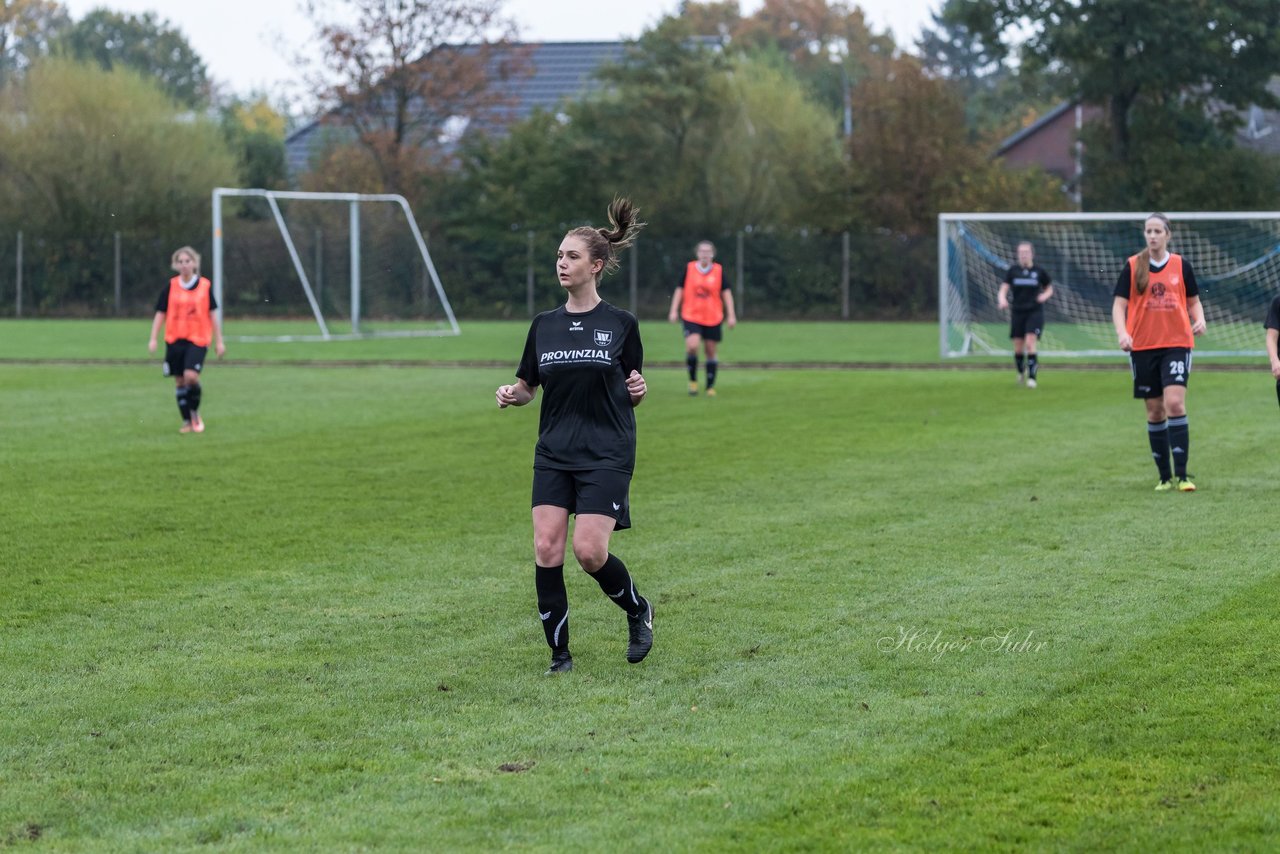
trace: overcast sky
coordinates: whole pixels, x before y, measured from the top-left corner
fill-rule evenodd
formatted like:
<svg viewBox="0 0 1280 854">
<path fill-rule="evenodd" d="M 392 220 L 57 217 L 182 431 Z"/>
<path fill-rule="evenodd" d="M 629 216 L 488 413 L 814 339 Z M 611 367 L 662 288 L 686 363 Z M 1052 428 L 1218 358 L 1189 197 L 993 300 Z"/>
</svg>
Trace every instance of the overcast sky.
<svg viewBox="0 0 1280 854">
<path fill-rule="evenodd" d="M 212 77 L 241 95 L 257 90 L 284 95 L 297 74 L 288 54 L 305 49 L 312 28 L 295 0 L 60 0 L 77 20 L 92 9 L 103 7 L 133 13 L 151 11 L 179 28 L 204 60 Z M 522 39 L 537 41 L 615 40 L 633 38 L 678 7 L 678 0 L 634 0 L 610 3 L 605 0 L 507 0 L 506 11 L 519 22 Z M 854 0 L 865 11 L 873 30 L 891 29 L 900 45 L 910 44 L 942 0 Z M 757 0 L 743 0 L 739 4 L 745 15 L 753 12 L 762 4 Z"/>
</svg>

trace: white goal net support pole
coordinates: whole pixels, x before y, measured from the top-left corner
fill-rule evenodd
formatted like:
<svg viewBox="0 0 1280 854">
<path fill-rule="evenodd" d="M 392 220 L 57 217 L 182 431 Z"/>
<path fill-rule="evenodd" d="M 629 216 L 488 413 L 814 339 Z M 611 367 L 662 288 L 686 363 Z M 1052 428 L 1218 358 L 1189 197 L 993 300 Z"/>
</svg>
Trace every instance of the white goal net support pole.
<svg viewBox="0 0 1280 854">
<path fill-rule="evenodd" d="M 940 213 L 938 237 L 939 343 L 941 358 L 1012 354 L 1009 312 L 997 310 L 998 291 L 1007 269 L 1016 262 L 1018 243 L 1028 241 L 1034 245 L 1035 262 L 1050 274 L 1055 292 L 1045 306 L 1045 327 L 1037 349 L 1041 354 L 1067 357 L 1120 356 L 1111 317 L 1114 287 L 1129 258 L 1144 248 L 1143 226 L 1149 212 L 1106 213 Z M 1185 256 L 1193 265 L 1209 331 L 1197 341 L 1196 356 L 1252 356 L 1265 354 L 1262 324 L 1271 300 L 1280 292 L 1280 211 L 1259 212 L 1168 212 L 1172 227 L 1169 251 Z"/>
<path fill-rule="evenodd" d="M 398 206 L 402 212 L 449 327 L 447 331 L 423 330 L 382 331 L 376 335 L 398 337 L 445 334 L 459 335 L 460 329 L 424 239 L 406 199 L 399 194 L 373 194 L 284 191 L 218 187 L 212 191 L 212 288 L 219 305 L 218 313 L 221 318 L 225 286 L 223 199 L 229 197 L 251 197 L 265 199 L 319 330 L 319 336 L 266 336 L 239 340 L 336 340 L 366 337 L 361 331 L 361 314 L 362 296 L 360 204 L 373 202 L 390 203 Z M 279 200 L 345 202 L 349 205 L 348 228 L 350 267 L 350 334 L 332 334 L 323 314 L 321 306 L 280 208 Z"/>
</svg>

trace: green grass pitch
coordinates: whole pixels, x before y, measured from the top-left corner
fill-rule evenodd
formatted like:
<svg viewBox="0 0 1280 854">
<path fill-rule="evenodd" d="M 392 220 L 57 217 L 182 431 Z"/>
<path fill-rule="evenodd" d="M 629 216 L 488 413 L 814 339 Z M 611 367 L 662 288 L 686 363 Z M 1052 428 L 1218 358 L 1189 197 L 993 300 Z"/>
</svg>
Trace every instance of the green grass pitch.
<svg viewBox="0 0 1280 854">
<path fill-rule="evenodd" d="M 756 359 L 746 336 L 728 339 L 719 399 L 687 398 L 680 369 L 650 369 L 632 497 L 634 528 L 612 542 L 656 607 L 654 652 L 640 666 L 625 663 L 625 617 L 568 561 L 575 672 L 544 679 L 547 654 L 535 612 L 528 499 L 537 409 L 497 411 L 492 395 L 511 367 L 297 366 L 287 345 L 261 345 L 279 364 L 213 364 L 205 374 L 206 434 L 180 436 L 170 384 L 145 355 L 146 321 L 86 328 L 104 337 L 88 355 L 65 324 L 0 324 L 0 359 L 19 358 L 21 335 L 42 341 L 40 357 L 137 357 L 137 365 L 0 364 L 0 848 L 77 851 L 292 850 L 1268 850 L 1280 835 L 1280 575 L 1275 558 L 1278 413 L 1269 372 L 1198 372 L 1188 394 L 1196 495 L 1156 494 L 1140 409 L 1125 371 L 1072 371 L 1047 363 L 1039 390 L 1017 389 L 1010 371 L 735 370 L 732 361 Z M 759 349 L 803 356 L 845 350 L 817 325 L 757 329 Z M 445 345 L 514 366 L 526 326 L 502 324 Z M 421 358 L 422 341 L 337 346 L 334 358 Z M 645 323 L 650 361 L 679 361 L 677 333 Z M 905 351 L 934 344 L 929 329 L 898 329 Z M 836 327 L 853 342 L 893 331 Z"/>
</svg>

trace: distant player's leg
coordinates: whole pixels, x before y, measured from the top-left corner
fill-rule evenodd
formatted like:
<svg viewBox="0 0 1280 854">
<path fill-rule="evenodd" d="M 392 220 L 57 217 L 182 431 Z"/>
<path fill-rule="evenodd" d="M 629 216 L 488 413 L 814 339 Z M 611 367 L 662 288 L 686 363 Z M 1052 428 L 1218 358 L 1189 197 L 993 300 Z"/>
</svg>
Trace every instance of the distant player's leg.
<svg viewBox="0 0 1280 854">
<path fill-rule="evenodd" d="M 718 345 L 718 341 L 708 338 L 704 338 L 704 342 L 706 357 L 706 390 L 708 396 L 714 397 L 717 394 L 714 388 L 718 373 L 718 361 L 717 357 Z"/>
<path fill-rule="evenodd" d="M 1026 329 L 1025 342 L 1025 349 L 1027 361 L 1027 387 L 1035 388 L 1038 381 L 1038 341 L 1042 323 L 1036 318 L 1041 312 L 1035 312 L 1033 318 L 1034 329 Z"/>
<path fill-rule="evenodd" d="M 1179 491 L 1188 492 L 1195 491 L 1195 486 L 1188 475 L 1187 468 L 1189 453 L 1189 427 L 1185 404 L 1185 386 L 1169 386 L 1164 389 L 1164 402 L 1168 417 L 1168 429 L 1170 452 L 1173 461 L 1174 477 Z"/>
<path fill-rule="evenodd" d="M 202 395 L 202 388 L 199 380 L 200 376 L 198 372 L 199 366 L 184 371 L 183 377 L 187 387 L 187 400 L 193 432 L 202 433 L 205 429 L 204 424 L 199 412 Z"/>
<path fill-rule="evenodd" d="M 569 647 L 569 606 L 563 574 L 563 567 L 567 538 L 569 510 L 561 506 L 535 503 L 532 509 L 535 553 L 535 582 L 538 610 L 546 641 L 551 651 L 551 662 L 546 675 L 568 672 L 572 669 L 572 659 Z M 535 470 L 534 481 L 534 501 L 561 500 L 550 496 L 565 494 L 564 473 Z M 568 491 L 571 496 L 572 484 L 569 478 Z"/>
<path fill-rule="evenodd" d="M 1011 310 L 1010 332 L 1014 353 L 1014 359 L 1017 372 L 1017 381 L 1020 386 L 1025 382 L 1024 353 L 1025 334 L 1023 328 L 1024 319 L 1021 313 L 1015 309 Z"/>
<path fill-rule="evenodd" d="M 1168 425 L 1163 397 L 1146 398 L 1147 426 L 1150 449 L 1160 477 L 1156 491 L 1170 491 L 1173 487 L 1170 457 L 1170 445 Z"/>
<path fill-rule="evenodd" d="M 688 331 L 690 325 L 686 324 L 685 332 L 686 360 L 689 378 L 688 385 L 688 394 L 695 397 L 698 391 L 697 379 L 698 349 L 702 341 L 700 333 Z"/>
</svg>

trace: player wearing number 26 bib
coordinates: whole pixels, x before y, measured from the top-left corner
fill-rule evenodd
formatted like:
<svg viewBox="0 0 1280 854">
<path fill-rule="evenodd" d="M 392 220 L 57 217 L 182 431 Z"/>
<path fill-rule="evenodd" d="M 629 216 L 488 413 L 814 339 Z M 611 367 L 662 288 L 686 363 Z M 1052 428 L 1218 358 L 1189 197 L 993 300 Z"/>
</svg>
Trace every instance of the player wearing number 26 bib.
<svg viewBox="0 0 1280 854">
<path fill-rule="evenodd" d="M 1145 401 L 1149 442 L 1160 478 L 1155 490 L 1193 492 L 1196 488 L 1187 472 L 1189 433 L 1185 401 L 1195 335 L 1205 332 L 1205 318 L 1191 261 L 1166 249 L 1171 235 L 1169 220 L 1161 214 L 1152 214 L 1144 223 L 1145 250 L 1129 258 L 1114 289 L 1113 320 L 1120 348 L 1130 353 L 1134 397 Z"/>
</svg>

